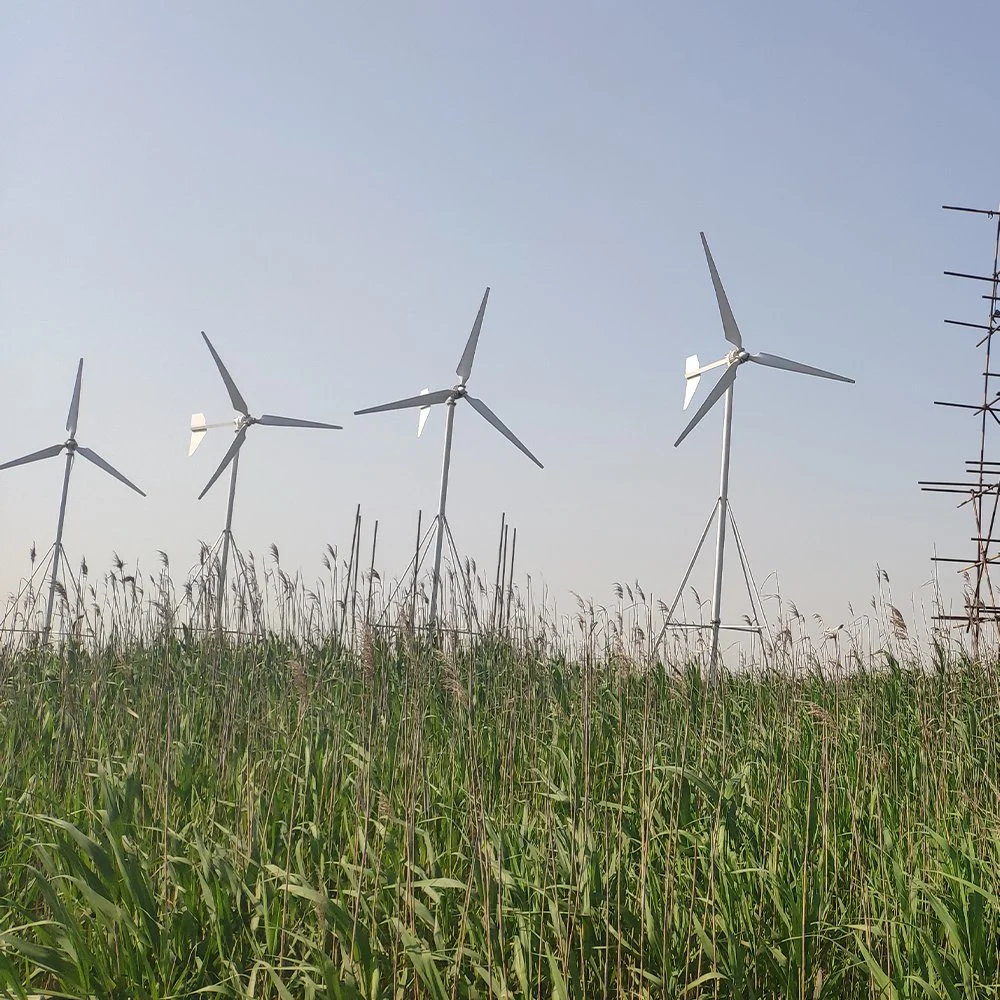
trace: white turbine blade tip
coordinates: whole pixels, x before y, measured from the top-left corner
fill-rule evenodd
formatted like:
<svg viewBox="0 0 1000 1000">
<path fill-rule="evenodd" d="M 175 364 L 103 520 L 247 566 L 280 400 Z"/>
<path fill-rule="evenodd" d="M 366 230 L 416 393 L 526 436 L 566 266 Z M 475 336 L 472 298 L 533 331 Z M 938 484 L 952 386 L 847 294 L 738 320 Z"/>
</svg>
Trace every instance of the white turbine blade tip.
<svg viewBox="0 0 1000 1000">
<path fill-rule="evenodd" d="M 188 454 L 189 457 L 194 454 L 203 439 L 207 435 L 207 430 L 203 428 L 192 430 Z"/>
</svg>

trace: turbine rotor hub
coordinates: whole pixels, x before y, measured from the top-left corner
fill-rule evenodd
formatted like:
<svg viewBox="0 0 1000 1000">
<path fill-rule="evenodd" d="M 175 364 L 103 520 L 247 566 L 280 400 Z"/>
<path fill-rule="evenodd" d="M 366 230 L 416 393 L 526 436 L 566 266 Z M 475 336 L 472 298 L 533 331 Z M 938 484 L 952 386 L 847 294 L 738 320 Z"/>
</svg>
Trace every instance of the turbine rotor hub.
<svg viewBox="0 0 1000 1000">
<path fill-rule="evenodd" d="M 77 442 L 74 437 L 71 436 L 66 440 L 65 445 L 66 449 L 71 453 L 75 452 L 77 450 L 78 446 Z"/>
<path fill-rule="evenodd" d="M 731 363 L 741 364 L 749 360 L 750 356 L 746 350 L 742 348 L 738 348 L 730 352 L 729 359 Z"/>
</svg>

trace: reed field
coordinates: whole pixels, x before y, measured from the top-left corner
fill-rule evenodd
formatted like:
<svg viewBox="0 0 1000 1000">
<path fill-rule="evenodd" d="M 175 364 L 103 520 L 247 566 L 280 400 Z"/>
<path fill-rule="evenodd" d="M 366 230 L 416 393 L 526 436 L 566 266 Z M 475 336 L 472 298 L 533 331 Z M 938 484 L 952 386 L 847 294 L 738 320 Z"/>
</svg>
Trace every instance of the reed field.
<svg viewBox="0 0 1000 1000">
<path fill-rule="evenodd" d="M 710 680 L 697 642 L 656 642 L 661 605 L 639 588 L 616 586 L 611 608 L 580 601 L 569 615 L 535 604 L 528 587 L 496 589 L 467 564 L 463 588 L 448 574 L 445 605 L 454 616 L 462 593 L 479 601 L 465 611 L 481 630 L 447 629 L 431 644 L 420 622 L 426 594 L 399 600 L 391 623 L 380 579 L 330 555 L 330 579 L 310 591 L 281 571 L 277 550 L 234 588 L 234 613 L 260 628 L 239 635 L 195 628 L 204 595 L 191 585 L 174 594 L 166 569 L 147 578 L 116 560 L 110 572 L 75 596 L 60 590 L 61 639 L 46 648 L 26 629 L 0 649 L 0 991 L 7 996 L 365 998 L 1000 997 L 1000 693 L 994 660 L 972 659 L 940 641 L 917 643 L 890 599 L 882 573 L 871 613 L 810 639 L 803 616 L 785 603 L 763 666 L 744 663 Z M 30 626 L 29 600 L 7 612 Z"/>
<path fill-rule="evenodd" d="M 708 683 L 696 659 L 643 662 L 620 645 L 584 643 L 573 658 L 517 636 L 425 642 L 410 632 L 364 628 L 357 642 L 151 635 L 140 642 L 9 647 L 0 666 L 0 979 L 8 996 L 117 997 L 580 997 L 975 997 L 1000 995 L 1000 704 L 995 666 L 933 650 L 921 662 L 887 650 L 852 669 L 744 670 Z"/>
</svg>

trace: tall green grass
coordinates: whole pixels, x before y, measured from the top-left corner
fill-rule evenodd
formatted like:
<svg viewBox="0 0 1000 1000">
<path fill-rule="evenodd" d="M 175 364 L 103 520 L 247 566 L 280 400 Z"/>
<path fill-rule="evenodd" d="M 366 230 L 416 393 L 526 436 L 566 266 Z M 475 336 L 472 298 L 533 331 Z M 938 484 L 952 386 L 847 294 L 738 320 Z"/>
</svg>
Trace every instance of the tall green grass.
<svg viewBox="0 0 1000 1000">
<path fill-rule="evenodd" d="M 941 657 L 922 671 L 894 661 L 843 676 L 731 675 L 710 686 L 692 664 L 638 669 L 625 658 L 546 658 L 497 641 L 441 652 L 402 636 L 396 644 L 369 637 L 358 655 L 335 645 L 305 648 L 272 640 L 225 646 L 163 639 L 128 650 L 10 651 L 0 663 L 0 979 L 8 994 L 89 997 L 569 998 L 638 997 L 1000 997 L 1000 704 L 994 670 Z"/>
</svg>

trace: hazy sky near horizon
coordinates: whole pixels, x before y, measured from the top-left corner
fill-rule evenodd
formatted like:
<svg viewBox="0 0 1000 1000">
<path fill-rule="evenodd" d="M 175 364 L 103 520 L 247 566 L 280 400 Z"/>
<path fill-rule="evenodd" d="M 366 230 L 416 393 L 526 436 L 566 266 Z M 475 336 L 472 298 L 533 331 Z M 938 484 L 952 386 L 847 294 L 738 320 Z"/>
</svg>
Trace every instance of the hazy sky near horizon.
<svg viewBox="0 0 1000 1000">
<path fill-rule="evenodd" d="M 501 510 L 518 529 L 518 567 L 568 605 L 570 589 L 607 601 L 618 579 L 670 600 L 718 491 L 721 405 L 678 449 L 685 355 L 717 360 L 727 346 L 698 235 L 705 230 L 747 346 L 855 377 L 854 387 L 746 365 L 736 384 L 731 500 L 758 580 L 834 624 L 868 604 L 881 565 L 904 612 L 930 600 L 931 556 L 971 553 L 972 517 L 949 497 L 920 493 L 917 479 L 956 479 L 978 445 L 974 416 L 933 406 L 933 399 L 976 399 L 983 383 L 975 331 L 942 325 L 945 318 L 984 322 L 983 285 L 942 277 L 942 270 L 988 272 L 995 236 L 987 220 L 940 211 L 942 203 L 992 207 L 1000 200 L 1000 138 L 991 126 L 997 69 L 976 47 L 1000 27 L 996 4 L 866 3 L 627 4 L 9 3 L 0 7 L 0 400 L 0 462 L 62 440 L 77 359 L 86 357 L 79 437 L 149 492 L 145 501 L 83 461 L 75 466 L 64 542 L 70 558 L 103 572 L 114 552 L 148 570 L 165 549 L 179 578 L 224 523 L 226 480 L 196 501 L 231 438 L 214 430 L 193 459 L 186 457 L 190 413 L 228 420 L 232 408 L 198 331 L 210 335 L 253 410 L 344 423 L 342 433 L 253 427 L 242 454 L 234 530 L 237 544 L 261 553 L 274 541 L 286 567 L 316 579 L 325 543 L 349 549 L 355 505 L 379 525 L 378 570 L 390 577 L 407 565 L 418 511 L 436 507 L 445 413 L 436 408 L 420 441 L 414 411 L 353 418 L 359 407 L 450 385 L 485 286 L 493 287 L 471 386 L 546 465 L 541 472 L 466 406 L 457 414 L 449 518 L 460 548 L 486 566 L 493 560 Z M 44 551 L 53 538 L 63 465 L 53 460 L 0 473 L 0 591 L 15 589 L 33 540 Z M 741 604 L 735 566 L 730 565 L 728 614 Z M 707 595 L 711 558 L 704 558 L 693 582 Z M 952 572 L 943 571 L 945 594 L 959 592 Z"/>
</svg>

